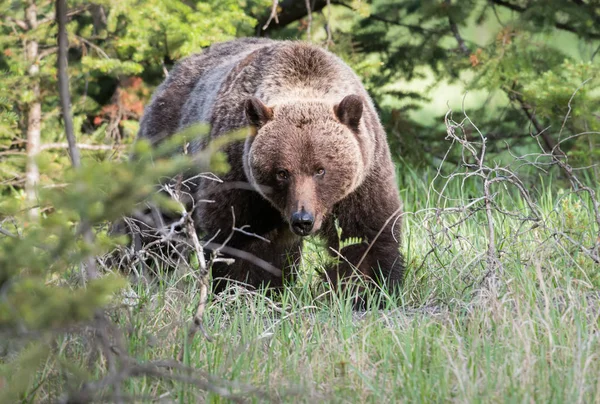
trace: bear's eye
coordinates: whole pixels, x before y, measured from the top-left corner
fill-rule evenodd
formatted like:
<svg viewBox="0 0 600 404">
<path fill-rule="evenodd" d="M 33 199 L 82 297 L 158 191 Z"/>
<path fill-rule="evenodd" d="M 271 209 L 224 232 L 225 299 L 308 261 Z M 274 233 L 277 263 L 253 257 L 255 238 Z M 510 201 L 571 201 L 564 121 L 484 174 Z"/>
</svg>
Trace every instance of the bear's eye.
<svg viewBox="0 0 600 404">
<path fill-rule="evenodd" d="M 321 168 L 317 170 L 315 175 L 321 177 L 325 174 L 325 169 Z"/>
<path fill-rule="evenodd" d="M 282 170 L 284 169 L 277 171 L 277 178 L 280 180 L 286 180 L 289 178 L 289 174 L 287 170 Z"/>
</svg>

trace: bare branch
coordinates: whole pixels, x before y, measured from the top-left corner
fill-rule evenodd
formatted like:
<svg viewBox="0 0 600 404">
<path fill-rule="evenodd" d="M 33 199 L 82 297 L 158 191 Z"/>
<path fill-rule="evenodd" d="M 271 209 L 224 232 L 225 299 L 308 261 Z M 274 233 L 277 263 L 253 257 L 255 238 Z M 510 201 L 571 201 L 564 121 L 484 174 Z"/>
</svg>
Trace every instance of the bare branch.
<svg viewBox="0 0 600 404">
<path fill-rule="evenodd" d="M 110 56 L 101 48 L 85 38 L 76 35 L 76 39 L 86 44 L 95 50 L 106 59 L 110 59 Z"/>
<path fill-rule="evenodd" d="M 262 29 L 265 30 L 268 28 L 272 20 L 274 20 L 279 25 L 279 21 L 277 15 L 278 0 L 272 0 L 271 12 L 268 19 L 264 25 L 263 25 Z"/>
<path fill-rule="evenodd" d="M 276 7 L 271 6 L 270 14 L 259 19 L 259 25 L 262 29 L 258 30 L 257 35 L 262 35 L 267 34 L 271 31 L 284 27 L 307 16 L 308 11 L 305 2 L 298 0 L 273 0 L 273 4 L 277 3 Z M 327 0 L 314 0 L 310 11 L 315 12 L 322 10 L 327 4 Z M 275 20 L 276 24 L 270 23 Z M 276 11 L 280 9 L 280 13 Z"/>
<path fill-rule="evenodd" d="M 521 94 L 514 92 L 512 92 L 508 95 L 518 102 L 522 110 L 526 115 L 529 120 L 533 125 L 537 133 L 538 134 L 533 136 L 541 136 L 544 142 L 546 150 L 544 151 L 550 152 L 557 156 L 564 156 L 563 152 L 556 148 L 557 145 L 556 142 L 545 129 L 541 124 L 535 115 L 530 105 L 526 103 Z"/>
<path fill-rule="evenodd" d="M 52 47 L 45 49 L 42 51 L 40 51 L 37 57 L 37 61 L 39 62 L 40 61 L 46 57 L 57 52 L 58 51 L 58 47 Z"/>
<path fill-rule="evenodd" d="M 325 44 L 325 48 L 328 49 L 329 45 L 333 44 L 332 36 L 331 17 L 331 5 L 330 0 L 326 0 L 327 10 L 327 20 L 325 30 L 326 28 L 327 38 Z"/>
<path fill-rule="evenodd" d="M 97 145 L 82 143 L 76 143 L 75 146 L 79 149 L 97 151 L 112 151 L 116 149 L 121 149 L 125 147 L 121 145 Z M 66 149 L 70 148 L 69 143 L 48 143 L 41 145 L 41 150 Z"/>
<path fill-rule="evenodd" d="M 214 243 L 208 243 L 204 246 L 211 249 L 219 249 L 224 253 L 248 261 L 275 276 L 280 277 L 282 276 L 282 271 L 264 260 L 250 253 L 231 247 L 221 244 L 212 242 Z"/>
<path fill-rule="evenodd" d="M 25 31 L 29 30 L 29 28 L 26 22 L 22 20 L 13 18 L 11 17 L 4 17 L 6 18 L 5 21 L 9 23 L 13 23 L 14 24 L 20 28 Z"/>
<path fill-rule="evenodd" d="M 452 17 L 450 10 L 449 11 L 448 12 L 448 18 L 451 30 L 458 44 L 460 51 L 466 56 L 470 56 L 471 53 L 464 40 L 460 34 L 456 23 Z M 445 3 L 449 9 L 452 8 L 451 7 L 451 0 L 445 0 Z"/>
<path fill-rule="evenodd" d="M 268 239 L 255 233 L 249 232 L 244 229 L 250 226 L 249 225 L 245 225 L 240 228 L 234 227 L 233 226 L 233 230 L 242 234 L 246 235 L 250 237 L 253 237 L 266 242 L 269 243 L 272 241 Z"/>
<path fill-rule="evenodd" d="M 307 38 L 309 42 L 311 39 L 312 16 L 312 11 L 311 0 L 305 0 L 306 7 L 307 11 L 308 20 L 307 27 Z"/>
<path fill-rule="evenodd" d="M 93 4 L 85 4 L 87 5 L 82 5 L 74 8 L 66 12 L 66 17 L 71 17 L 82 13 L 93 7 Z M 56 21 L 56 14 L 54 13 L 50 13 L 45 17 L 39 20 L 38 23 L 40 25 L 53 22 Z"/>
<path fill-rule="evenodd" d="M 7 230 L 1 227 L 0 228 L 0 234 L 2 234 L 9 237 L 14 238 L 18 238 L 18 236 Z"/>
</svg>

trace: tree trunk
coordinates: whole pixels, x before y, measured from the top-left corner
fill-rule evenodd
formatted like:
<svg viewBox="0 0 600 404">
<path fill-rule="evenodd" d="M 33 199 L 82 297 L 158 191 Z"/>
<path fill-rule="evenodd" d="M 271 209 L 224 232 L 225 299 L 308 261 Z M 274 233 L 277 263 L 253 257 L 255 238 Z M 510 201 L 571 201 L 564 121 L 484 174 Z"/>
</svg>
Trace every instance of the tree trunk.
<svg viewBox="0 0 600 404">
<path fill-rule="evenodd" d="M 31 81 L 31 89 L 34 98 L 28 107 L 27 127 L 26 128 L 27 150 L 26 180 L 25 185 L 26 200 L 30 209 L 29 214 L 30 219 L 35 220 L 39 217 L 39 210 L 36 191 L 36 186 L 39 181 L 39 169 L 35 160 L 40 151 L 41 141 L 41 111 L 40 88 L 38 59 L 38 43 L 34 40 L 27 40 L 25 47 L 26 60 L 29 64 L 28 74 Z M 35 29 L 38 23 L 37 18 L 37 7 L 34 1 L 29 2 L 25 11 L 25 18 L 29 31 Z"/>
</svg>

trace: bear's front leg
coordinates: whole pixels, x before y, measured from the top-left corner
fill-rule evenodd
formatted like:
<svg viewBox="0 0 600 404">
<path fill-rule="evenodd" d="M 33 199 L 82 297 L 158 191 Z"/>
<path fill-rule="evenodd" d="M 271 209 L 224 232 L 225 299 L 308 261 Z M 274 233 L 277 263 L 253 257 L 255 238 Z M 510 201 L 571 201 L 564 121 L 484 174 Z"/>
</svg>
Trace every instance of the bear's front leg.
<svg viewBox="0 0 600 404">
<path fill-rule="evenodd" d="M 397 291 L 402 282 L 404 269 L 403 257 L 400 252 L 400 226 L 401 206 L 399 198 L 395 194 L 381 195 L 376 201 L 357 193 L 341 203 L 336 207 L 324 227 L 323 232 L 328 242 L 329 252 L 338 258 L 338 262 L 326 270 L 326 276 L 334 288 L 341 287 L 344 291 L 350 287 L 359 307 L 364 306 L 368 283 L 375 283 L 379 287 L 391 292 Z M 348 245 L 340 249 L 340 243 L 354 242 L 358 243 Z M 335 225 L 336 218 L 341 232 L 341 238 Z M 370 203 L 364 199 L 371 199 Z"/>
</svg>

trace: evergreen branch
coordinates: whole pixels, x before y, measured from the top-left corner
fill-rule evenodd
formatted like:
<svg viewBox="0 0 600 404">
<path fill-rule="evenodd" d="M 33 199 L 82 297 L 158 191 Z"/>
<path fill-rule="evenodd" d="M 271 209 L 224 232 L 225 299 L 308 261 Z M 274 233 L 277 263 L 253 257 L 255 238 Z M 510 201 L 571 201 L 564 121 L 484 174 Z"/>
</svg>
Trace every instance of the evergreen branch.
<svg viewBox="0 0 600 404">
<path fill-rule="evenodd" d="M 565 155 L 558 146 L 556 142 L 541 124 L 533 112 L 531 107 L 525 101 L 522 95 L 510 89 L 505 89 L 505 91 L 511 100 L 515 100 L 518 102 L 521 109 L 525 114 L 537 132 L 534 136 L 535 137 L 541 136 L 545 146 L 545 151 L 552 154 L 555 160 L 563 170 L 566 172 L 564 167 L 559 160 L 559 157 L 564 157 Z M 453 20 L 450 14 L 448 14 L 448 18 L 449 24 L 461 51 L 467 58 L 471 53 L 464 41 L 460 33 L 456 24 Z M 445 2 L 449 7 L 451 4 L 451 0 L 445 0 Z"/>
<path fill-rule="evenodd" d="M 587 37 L 591 39 L 600 39 L 600 34 L 588 32 L 582 35 L 581 31 L 570 25 L 566 23 L 555 21 L 554 26 L 559 29 L 577 34 L 578 35 Z M 519 13 L 523 13 L 530 10 L 530 8 L 525 6 L 521 6 L 510 2 L 506 0 L 488 0 L 495 4 L 507 8 L 511 10 Z M 596 23 L 600 24 L 600 16 L 599 16 L 590 11 L 590 15 Z M 582 7 L 586 7 L 585 3 L 575 0 L 574 3 Z"/>
<path fill-rule="evenodd" d="M 382 16 L 375 14 L 371 14 L 365 18 L 369 21 L 369 19 L 393 25 L 404 27 L 417 32 L 424 33 L 430 33 L 435 31 L 424 28 L 418 25 L 407 24 L 399 21 L 391 20 Z M 335 1 L 331 1 L 331 4 L 342 6 L 349 9 L 354 10 L 351 5 L 347 4 L 343 2 L 333 0 Z"/>
</svg>

